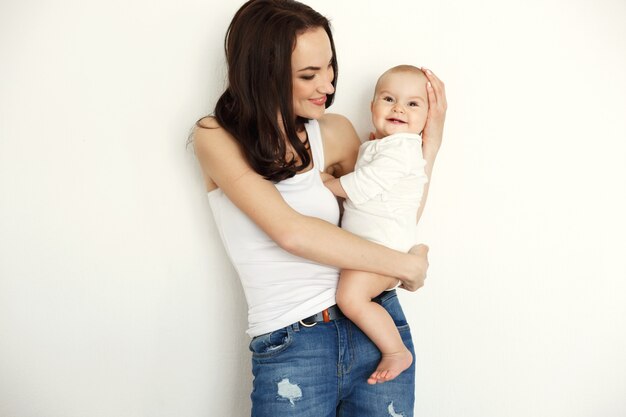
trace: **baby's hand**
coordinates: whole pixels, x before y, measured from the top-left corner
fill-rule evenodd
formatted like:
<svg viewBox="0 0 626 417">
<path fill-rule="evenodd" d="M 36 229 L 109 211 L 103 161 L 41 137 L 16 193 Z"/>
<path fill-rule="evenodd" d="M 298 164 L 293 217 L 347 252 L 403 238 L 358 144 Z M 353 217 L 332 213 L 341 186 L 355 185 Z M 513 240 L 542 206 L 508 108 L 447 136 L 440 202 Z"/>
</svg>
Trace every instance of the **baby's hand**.
<svg viewBox="0 0 626 417">
<path fill-rule="evenodd" d="M 328 173 L 320 171 L 320 175 L 323 182 L 327 182 L 327 181 L 335 179 L 335 177 Z"/>
<path fill-rule="evenodd" d="M 324 172 L 320 172 L 321 178 L 324 184 L 334 195 L 338 197 L 347 198 L 345 191 L 342 186 L 340 180 L 329 174 Z"/>
</svg>

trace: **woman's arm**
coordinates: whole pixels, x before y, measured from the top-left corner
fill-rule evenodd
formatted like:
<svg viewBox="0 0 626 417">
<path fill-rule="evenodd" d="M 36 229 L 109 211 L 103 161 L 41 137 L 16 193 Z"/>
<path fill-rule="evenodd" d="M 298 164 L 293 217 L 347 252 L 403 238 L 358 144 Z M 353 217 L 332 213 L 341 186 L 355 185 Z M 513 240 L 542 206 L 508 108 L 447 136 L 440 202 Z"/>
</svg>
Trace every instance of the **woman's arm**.
<svg viewBox="0 0 626 417">
<path fill-rule="evenodd" d="M 427 91 L 429 104 L 429 109 L 426 124 L 422 136 L 422 148 L 423 156 L 426 161 L 425 172 L 429 180 L 424 187 L 422 199 L 417 215 L 416 221 L 419 222 L 428 196 L 428 192 L 432 177 L 433 166 L 440 147 L 442 142 L 443 130 L 447 108 L 447 103 L 444 83 L 440 80 L 428 69 L 422 68 L 428 79 Z"/>
<path fill-rule="evenodd" d="M 399 278 L 406 289 L 413 291 L 422 286 L 428 266 L 425 246 L 415 249 L 412 254 L 406 254 L 393 250 L 358 237 L 318 218 L 305 216 L 292 209 L 283 199 L 272 182 L 266 180 L 249 167 L 237 143 L 225 130 L 218 127 L 213 129 L 197 129 L 194 134 L 194 145 L 197 157 L 206 176 L 208 187 L 213 183 L 220 187 L 230 200 L 282 248 L 293 254 L 324 264 L 332 265 L 340 268 L 362 270 Z M 333 151 L 326 165 L 331 166 L 339 176 L 354 166 L 355 152 L 349 158 L 337 157 Z M 343 124 L 332 131 L 340 133 L 346 130 L 345 122 L 337 118 L 331 125 L 338 122 Z"/>
</svg>

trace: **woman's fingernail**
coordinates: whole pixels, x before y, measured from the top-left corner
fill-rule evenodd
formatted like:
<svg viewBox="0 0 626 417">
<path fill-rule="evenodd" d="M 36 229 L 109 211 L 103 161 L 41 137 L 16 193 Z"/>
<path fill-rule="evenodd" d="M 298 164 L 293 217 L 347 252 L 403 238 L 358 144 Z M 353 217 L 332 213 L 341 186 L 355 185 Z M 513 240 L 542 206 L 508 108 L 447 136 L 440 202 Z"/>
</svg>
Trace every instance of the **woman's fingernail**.
<svg viewBox="0 0 626 417">
<path fill-rule="evenodd" d="M 427 86 L 430 88 L 432 88 L 431 82 L 429 82 L 431 81 L 427 82 Z"/>
</svg>

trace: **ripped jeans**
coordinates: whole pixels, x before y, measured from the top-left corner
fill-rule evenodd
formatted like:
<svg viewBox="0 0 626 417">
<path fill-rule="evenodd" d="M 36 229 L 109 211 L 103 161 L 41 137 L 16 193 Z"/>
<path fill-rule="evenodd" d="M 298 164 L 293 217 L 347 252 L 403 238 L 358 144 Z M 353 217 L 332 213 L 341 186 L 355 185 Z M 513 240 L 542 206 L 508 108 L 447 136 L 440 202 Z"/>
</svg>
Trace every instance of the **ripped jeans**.
<svg viewBox="0 0 626 417">
<path fill-rule="evenodd" d="M 253 380 L 252 403 L 252 417 L 276 417 L 280 416 L 317 417 L 413 417 L 415 378 L 415 362 L 396 379 L 382 384 L 369 385 L 366 380 L 375 369 L 380 359 L 380 351 L 349 319 L 343 318 L 326 323 L 318 323 L 313 327 L 305 327 L 298 323 L 254 338 L 251 342 Z M 398 300 L 396 290 L 391 290 L 374 299 L 390 313 L 406 346 L 415 357 L 410 330 Z"/>
</svg>

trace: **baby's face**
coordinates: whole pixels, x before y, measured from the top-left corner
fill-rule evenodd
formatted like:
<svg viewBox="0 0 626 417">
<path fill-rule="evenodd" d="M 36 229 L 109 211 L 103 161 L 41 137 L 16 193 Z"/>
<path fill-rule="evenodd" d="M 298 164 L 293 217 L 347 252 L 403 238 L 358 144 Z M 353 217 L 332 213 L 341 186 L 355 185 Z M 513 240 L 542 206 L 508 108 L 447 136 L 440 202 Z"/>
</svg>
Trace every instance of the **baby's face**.
<svg viewBox="0 0 626 417">
<path fill-rule="evenodd" d="M 379 139 L 395 133 L 405 132 L 412 133 L 422 133 L 428 113 L 428 102 L 426 86 L 427 80 L 424 74 L 405 71 L 385 74 L 380 80 L 371 105 L 372 117 L 376 138 Z"/>
</svg>

